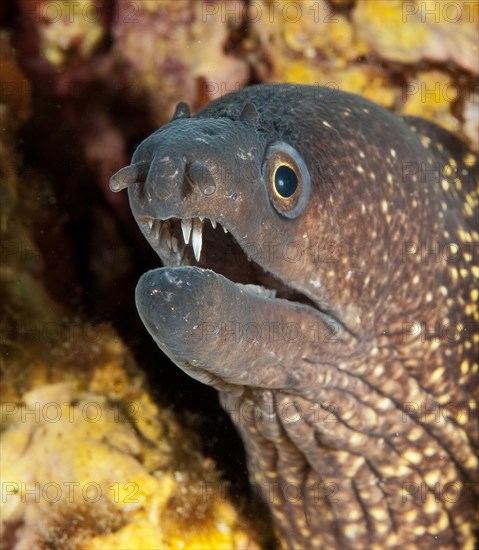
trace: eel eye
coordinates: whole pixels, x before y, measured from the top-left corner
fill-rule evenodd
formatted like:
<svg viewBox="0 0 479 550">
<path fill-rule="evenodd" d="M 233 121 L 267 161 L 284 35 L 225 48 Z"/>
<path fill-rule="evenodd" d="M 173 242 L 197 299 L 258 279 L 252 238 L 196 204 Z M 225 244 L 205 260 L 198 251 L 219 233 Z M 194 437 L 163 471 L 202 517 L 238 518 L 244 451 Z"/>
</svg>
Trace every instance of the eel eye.
<svg viewBox="0 0 479 550">
<path fill-rule="evenodd" d="M 298 186 L 298 178 L 296 174 L 293 169 L 286 165 L 282 165 L 277 167 L 274 175 L 274 188 L 278 195 L 284 198 L 289 198 L 296 190 Z"/>
<path fill-rule="evenodd" d="M 269 196 L 273 206 L 280 215 L 289 218 L 295 218 L 303 211 L 309 198 L 311 185 L 309 172 L 303 159 L 297 150 L 284 142 L 276 142 L 268 147 L 263 165 L 263 181 L 267 188 Z"/>
</svg>

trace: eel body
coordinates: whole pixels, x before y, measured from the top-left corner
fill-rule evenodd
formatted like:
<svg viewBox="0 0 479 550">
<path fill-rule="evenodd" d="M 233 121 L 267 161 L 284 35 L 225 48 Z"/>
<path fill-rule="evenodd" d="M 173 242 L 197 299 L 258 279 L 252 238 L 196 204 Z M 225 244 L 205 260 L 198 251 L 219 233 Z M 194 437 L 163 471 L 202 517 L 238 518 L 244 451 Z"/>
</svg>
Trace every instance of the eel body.
<svg viewBox="0 0 479 550">
<path fill-rule="evenodd" d="M 136 305 L 144 324 L 163 352 L 189 375 L 220 390 L 221 401 L 241 433 L 247 452 L 252 483 L 261 490 L 285 545 L 292 548 L 472 548 L 477 525 L 478 481 L 478 229 L 477 158 L 458 138 L 421 118 L 398 117 L 360 96 L 319 87 L 281 84 L 251 86 L 218 99 L 192 117 L 186 104 L 179 104 L 171 121 L 140 143 L 130 164 L 111 178 L 113 191 L 127 187 L 134 219 L 165 265 L 143 275 L 136 289 Z"/>
</svg>

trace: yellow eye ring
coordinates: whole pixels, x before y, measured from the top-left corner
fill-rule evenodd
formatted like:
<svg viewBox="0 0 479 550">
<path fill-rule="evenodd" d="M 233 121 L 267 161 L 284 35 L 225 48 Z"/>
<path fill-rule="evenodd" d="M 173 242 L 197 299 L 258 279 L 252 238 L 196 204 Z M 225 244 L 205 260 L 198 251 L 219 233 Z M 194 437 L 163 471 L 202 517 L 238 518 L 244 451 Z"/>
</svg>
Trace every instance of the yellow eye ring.
<svg viewBox="0 0 479 550">
<path fill-rule="evenodd" d="M 285 163 L 277 166 L 273 175 L 273 182 L 274 190 L 279 198 L 288 199 L 296 192 L 299 184 L 298 177 L 293 167 L 292 167 Z"/>
<path fill-rule="evenodd" d="M 310 196 L 310 175 L 305 163 L 298 151 L 285 142 L 276 142 L 268 147 L 263 165 L 263 181 L 267 188 L 270 199 L 274 208 L 283 216 L 289 218 L 296 218 L 304 209 Z"/>
</svg>

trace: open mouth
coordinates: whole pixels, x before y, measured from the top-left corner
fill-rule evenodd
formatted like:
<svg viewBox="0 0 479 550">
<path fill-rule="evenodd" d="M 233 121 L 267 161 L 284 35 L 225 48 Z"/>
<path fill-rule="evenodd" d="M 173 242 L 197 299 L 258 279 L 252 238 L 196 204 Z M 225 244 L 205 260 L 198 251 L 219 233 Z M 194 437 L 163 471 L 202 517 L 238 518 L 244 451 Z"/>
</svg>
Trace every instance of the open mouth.
<svg viewBox="0 0 479 550">
<path fill-rule="evenodd" d="M 286 299 L 319 309 L 314 302 L 302 293 L 284 283 L 270 273 L 264 270 L 257 261 L 264 250 L 260 243 L 250 242 L 243 248 L 229 231 L 220 222 L 203 217 L 185 218 L 171 218 L 164 220 L 143 216 L 138 218 L 142 230 L 153 247 L 167 266 L 195 266 L 211 270 L 226 277 L 233 282 L 248 286 L 248 290 L 273 298 Z"/>
<path fill-rule="evenodd" d="M 203 247 L 203 233 L 205 218 L 190 218 L 184 219 L 172 218 L 165 220 L 143 217 L 138 220 L 144 224 L 143 228 L 147 236 L 150 240 L 155 239 L 159 246 L 164 250 L 168 250 L 177 255 L 180 260 L 184 258 L 186 251 L 187 245 L 191 243 L 192 251 L 197 262 L 200 262 L 201 255 Z M 220 226 L 226 235 L 229 231 L 213 220 L 209 220 L 213 230 Z"/>
</svg>

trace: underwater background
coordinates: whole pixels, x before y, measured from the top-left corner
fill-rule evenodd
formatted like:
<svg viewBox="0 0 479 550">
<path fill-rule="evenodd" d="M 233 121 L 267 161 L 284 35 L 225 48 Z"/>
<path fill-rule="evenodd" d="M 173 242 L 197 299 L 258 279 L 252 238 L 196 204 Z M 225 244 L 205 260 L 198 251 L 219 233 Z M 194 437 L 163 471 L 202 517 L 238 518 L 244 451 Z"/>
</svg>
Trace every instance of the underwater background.
<svg viewBox="0 0 479 550">
<path fill-rule="evenodd" d="M 11 0 L 0 4 L 0 277 L 1 503 L 1 549 L 60 548 L 275 548 L 279 546 L 267 513 L 249 485 L 244 450 L 232 423 L 219 405 L 216 392 L 189 378 L 163 356 L 144 328 L 134 306 L 134 288 L 140 275 L 160 262 L 139 231 L 129 209 L 126 194 L 112 194 L 107 185 L 112 174 L 128 163 L 136 144 L 170 119 L 179 100 L 188 102 L 194 111 L 226 93 L 259 82 L 288 82 L 318 85 L 358 93 L 397 113 L 424 116 L 458 135 L 478 151 L 479 132 L 478 43 L 479 1 L 386 0 L 100 0 Z"/>
</svg>

